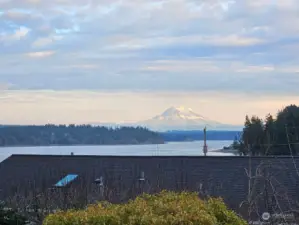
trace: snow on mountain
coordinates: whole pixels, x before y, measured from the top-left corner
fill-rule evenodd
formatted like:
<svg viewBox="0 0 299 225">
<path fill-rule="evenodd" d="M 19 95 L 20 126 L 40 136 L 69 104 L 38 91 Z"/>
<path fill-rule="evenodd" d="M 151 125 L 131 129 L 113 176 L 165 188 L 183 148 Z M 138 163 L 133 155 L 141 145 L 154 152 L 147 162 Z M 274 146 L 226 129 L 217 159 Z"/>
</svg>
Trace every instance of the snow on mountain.
<svg viewBox="0 0 299 225">
<path fill-rule="evenodd" d="M 188 130 L 202 130 L 205 126 L 209 130 L 223 130 L 238 131 L 242 130 L 242 126 L 229 125 L 218 122 L 210 119 L 199 114 L 195 112 L 190 108 L 181 106 L 179 107 L 171 107 L 167 109 L 159 115 L 157 115 L 152 118 L 148 120 L 142 121 L 135 123 L 88 123 L 97 126 L 106 126 L 114 128 L 118 127 L 127 126 L 137 127 L 138 126 L 146 127 L 154 131 L 159 131 L 164 132 L 162 131 L 181 130 L 181 131 Z"/>
<path fill-rule="evenodd" d="M 169 108 L 160 115 L 154 117 L 153 119 L 164 120 L 200 120 L 204 121 L 208 120 L 208 119 L 194 112 L 191 108 L 186 108 L 181 106 L 179 107 L 173 107 Z"/>
<path fill-rule="evenodd" d="M 181 106 L 179 107 L 171 107 L 166 110 L 161 114 L 156 116 L 151 119 L 144 121 L 139 122 L 138 125 L 144 126 L 150 129 L 158 131 L 177 130 L 198 130 L 207 127 L 207 129 L 220 130 L 224 130 L 239 129 L 234 126 L 222 124 L 216 121 L 211 120 L 195 112 L 190 108 L 185 107 Z"/>
</svg>

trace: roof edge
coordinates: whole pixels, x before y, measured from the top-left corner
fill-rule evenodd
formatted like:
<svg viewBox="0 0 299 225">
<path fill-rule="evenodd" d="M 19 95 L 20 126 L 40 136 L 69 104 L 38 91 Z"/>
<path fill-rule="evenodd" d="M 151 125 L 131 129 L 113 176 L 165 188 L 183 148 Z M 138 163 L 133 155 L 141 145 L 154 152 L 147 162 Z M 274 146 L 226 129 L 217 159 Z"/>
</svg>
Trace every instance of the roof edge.
<svg viewBox="0 0 299 225">
<path fill-rule="evenodd" d="M 0 162 L 0 167 L 2 163 L 4 163 L 9 160 L 13 157 L 13 154 L 10 155 L 10 156 L 1 161 Z"/>
<path fill-rule="evenodd" d="M 208 159 L 215 158 L 232 158 L 236 159 L 237 158 L 241 159 L 242 158 L 249 159 L 249 157 L 247 156 L 200 156 L 193 155 L 188 156 L 186 155 L 173 155 L 169 156 L 163 155 L 155 155 L 151 156 L 149 155 L 120 155 L 61 155 L 41 154 L 13 154 L 10 156 L 1 162 L 3 162 L 13 157 L 43 157 L 64 158 L 78 158 L 76 157 L 87 158 L 93 157 L 100 158 L 210 158 Z M 261 159 L 282 158 L 299 158 L 299 156 L 286 156 L 280 155 L 282 156 L 253 156 L 250 158 Z"/>
</svg>

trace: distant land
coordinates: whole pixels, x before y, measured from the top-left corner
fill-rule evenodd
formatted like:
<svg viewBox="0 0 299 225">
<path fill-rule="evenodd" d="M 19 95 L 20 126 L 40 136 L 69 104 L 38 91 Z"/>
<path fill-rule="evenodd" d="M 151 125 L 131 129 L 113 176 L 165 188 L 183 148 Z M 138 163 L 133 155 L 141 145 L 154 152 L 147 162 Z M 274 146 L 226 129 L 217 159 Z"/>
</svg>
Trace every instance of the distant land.
<svg viewBox="0 0 299 225">
<path fill-rule="evenodd" d="M 95 122 L 89 124 L 95 125 L 116 127 L 121 126 L 131 126 L 135 127 L 138 126 L 145 127 L 151 130 L 159 132 L 164 132 L 173 130 L 186 131 L 203 130 L 206 126 L 208 130 L 219 131 L 240 131 L 243 129 L 243 125 L 236 125 L 224 124 L 201 115 L 195 112 L 190 108 L 182 106 L 176 107 L 173 106 L 167 109 L 162 113 L 151 118 L 146 120 L 133 123 L 123 123 L 117 124 L 109 123 L 99 123 Z"/>
<path fill-rule="evenodd" d="M 158 144 L 163 144 L 164 141 L 160 134 L 141 127 L 124 127 L 118 128 L 98 127 L 94 127 L 90 125 L 53 125 L 49 124 L 42 126 L 26 126 L 16 125 L 8 126 L 10 125 L 0 126 L 0 146 L 4 147 L 13 146 L 58 146 L 81 145 L 125 145 Z"/>
<path fill-rule="evenodd" d="M 204 134 L 202 130 L 180 131 L 175 131 L 160 132 L 161 136 L 165 142 L 175 142 L 194 141 L 203 140 L 204 138 Z M 241 135 L 241 131 L 220 131 L 208 130 L 207 133 L 207 140 L 232 140 L 239 139 L 240 135 Z"/>
<path fill-rule="evenodd" d="M 0 125 L 0 146 L 4 147 L 13 146 L 51 146 L 86 145 L 121 145 L 156 144 L 163 144 L 166 142 L 182 142 L 203 140 L 203 130 L 197 130 L 183 131 L 177 130 L 162 132 L 157 132 L 151 131 L 146 128 L 138 127 L 121 127 L 119 128 L 99 127 L 88 125 L 53 125 L 50 124 L 42 126 L 8 125 Z M 233 140 L 240 137 L 241 131 L 221 131 L 207 130 L 207 140 Z"/>
<path fill-rule="evenodd" d="M 162 144 L 165 142 L 178 142 L 203 140 L 203 129 L 207 127 L 207 140 L 233 140 L 240 137 L 243 126 L 228 125 L 215 121 L 196 113 L 191 108 L 181 107 L 171 107 L 167 109 L 162 113 L 147 120 L 129 124 L 125 123 L 121 124 L 101 123 L 90 123 L 83 125 L 54 125 L 50 124 L 37 126 L 38 125 L 0 125 L 0 146 L 37 146 L 70 145 L 124 145 L 147 144 Z"/>
</svg>

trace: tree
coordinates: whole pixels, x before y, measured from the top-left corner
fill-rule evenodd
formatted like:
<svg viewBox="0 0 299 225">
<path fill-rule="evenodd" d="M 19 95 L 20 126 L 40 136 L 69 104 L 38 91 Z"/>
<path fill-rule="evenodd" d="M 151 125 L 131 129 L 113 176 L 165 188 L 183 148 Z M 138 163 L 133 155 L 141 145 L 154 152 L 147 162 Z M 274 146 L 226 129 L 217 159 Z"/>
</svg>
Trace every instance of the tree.
<svg viewBox="0 0 299 225">
<path fill-rule="evenodd" d="M 282 153 L 287 154 L 298 154 L 299 152 L 298 144 L 299 140 L 298 127 L 299 129 L 299 107 L 298 107 L 294 105 L 290 105 L 290 106 L 285 107 L 282 111 L 278 112 L 276 121 L 277 133 L 277 142 L 280 144 L 286 144 L 282 146 L 281 147 Z"/>
<path fill-rule="evenodd" d="M 98 127 L 87 125 L 54 125 L 48 124 L 44 126 L 3 126 L 0 130 L 0 146 L 37 146 L 44 145 L 42 146 L 55 145 L 95 145 L 108 144 L 112 145 L 123 144 L 160 144 L 164 143 L 163 139 L 160 134 L 141 127 L 123 127 L 114 129 L 106 127 Z"/>
<path fill-rule="evenodd" d="M 295 105 L 291 105 L 286 107 L 282 110 L 277 113 L 276 119 L 274 119 L 272 115 L 268 114 L 265 119 L 265 122 L 256 116 L 252 116 L 250 119 L 248 115 L 246 115 L 245 120 L 243 132 L 239 145 L 234 144 L 238 149 L 241 154 L 247 155 L 249 150 L 252 155 L 291 155 L 289 154 L 297 155 L 299 152 L 299 107 Z"/>
<path fill-rule="evenodd" d="M 242 142 L 244 143 L 246 150 L 246 155 L 248 152 L 250 147 L 250 150 L 252 155 L 256 155 L 260 153 L 261 151 L 261 146 L 263 134 L 263 122 L 260 118 L 256 116 L 252 116 L 250 119 L 248 115 L 246 115 L 243 132 L 242 137 Z M 244 150 L 242 150 L 242 153 L 244 153 Z"/>
<path fill-rule="evenodd" d="M 270 114 L 269 113 L 266 117 L 264 127 L 264 143 L 263 141 L 264 147 L 264 155 L 269 155 L 273 154 L 271 152 L 272 149 L 270 148 L 275 144 L 276 140 L 276 136 L 275 134 L 276 132 L 275 121 L 272 115 Z"/>
</svg>

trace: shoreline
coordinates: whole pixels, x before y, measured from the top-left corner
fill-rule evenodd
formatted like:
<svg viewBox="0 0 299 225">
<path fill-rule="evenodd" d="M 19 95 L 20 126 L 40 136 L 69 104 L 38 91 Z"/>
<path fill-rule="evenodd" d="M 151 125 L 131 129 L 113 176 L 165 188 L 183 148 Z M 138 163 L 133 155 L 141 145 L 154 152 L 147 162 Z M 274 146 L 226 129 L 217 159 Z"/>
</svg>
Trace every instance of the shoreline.
<svg viewBox="0 0 299 225">
<path fill-rule="evenodd" d="M 0 150 L 2 148 L 24 148 L 41 147 L 74 147 L 91 146 L 128 146 L 132 145 L 132 146 L 152 145 L 163 145 L 167 143 L 165 142 L 163 143 L 140 143 L 120 144 L 84 144 L 66 145 L 14 145 L 8 146 L 10 145 L 4 146 L 0 146 Z"/>
<path fill-rule="evenodd" d="M 231 153 L 235 155 L 238 155 L 239 154 L 238 150 L 234 149 L 222 149 L 224 148 L 221 149 L 213 150 L 213 152 L 224 153 Z"/>
</svg>

